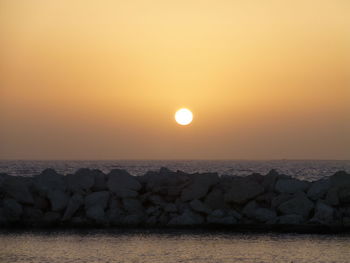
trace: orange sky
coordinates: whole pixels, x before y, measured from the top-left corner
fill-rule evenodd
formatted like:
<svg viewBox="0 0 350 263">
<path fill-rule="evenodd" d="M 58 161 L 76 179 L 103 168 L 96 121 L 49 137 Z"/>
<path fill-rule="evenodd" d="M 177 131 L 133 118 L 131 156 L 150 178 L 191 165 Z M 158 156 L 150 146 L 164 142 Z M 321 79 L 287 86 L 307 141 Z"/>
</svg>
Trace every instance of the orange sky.
<svg viewBox="0 0 350 263">
<path fill-rule="evenodd" d="M 0 159 L 281 159 L 350 159 L 350 2 L 343 0 L 248 1 L 208 0 L 188 0 L 166 1 L 162 0 L 94 1 L 0 0 Z M 179 107 L 187 107 L 194 112 L 194 122 L 188 126 L 178 126 L 172 117 Z"/>
</svg>

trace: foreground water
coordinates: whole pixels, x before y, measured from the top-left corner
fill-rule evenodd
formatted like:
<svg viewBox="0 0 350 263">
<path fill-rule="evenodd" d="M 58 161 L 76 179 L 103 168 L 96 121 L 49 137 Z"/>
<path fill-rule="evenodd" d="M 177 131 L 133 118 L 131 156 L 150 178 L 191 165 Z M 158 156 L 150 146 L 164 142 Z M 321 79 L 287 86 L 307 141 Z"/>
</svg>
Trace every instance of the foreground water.
<svg viewBox="0 0 350 263">
<path fill-rule="evenodd" d="M 221 175 L 239 175 L 241 176 L 250 174 L 254 172 L 265 174 L 272 169 L 276 169 L 281 173 L 301 179 L 313 181 L 329 176 L 340 170 L 350 172 L 350 160 L 339 161 L 313 160 L 278 160 L 262 161 L 222 160 L 218 161 L 202 160 L 180 160 L 176 161 L 162 160 L 142 160 L 138 161 L 134 160 L 96 161 L 3 161 L 0 162 L 0 172 L 8 173 L 12 175 L 31 176 L 38 174 L 43 170 L 47 168 L 53 168 L 59 172 L 65 174 L 74 172 L 80 168 L 100 169 L 104 172 L 108 172 L 112 169 L 118 168 L 127 170 L 134 175 L 141 175 L 150 170 L 158 170 L 161 166 L 166 167 L 172 170 L 181 170 L 188 173 L 199 172 L 217 172 Z"/>
<path fill-rule="evenodd" d="M 118 231 L 94 230 L 84 232 L 80 231 L 40 232 L 0 232 L 0 262 L 5 263 L 39 263 L 48 262 L 52 263 L 115 262 L 132 263 L 130 262 L 147 263 L 195 262 L 204 263 L 247 262 L 251 263 L 260 262 L 306 263 L 315 262 L 350 262 L 350 235 L 328 235 L 264 234 L 251 233 L 247 234 L 237 233 L 191 231 L 177 230 L 158 231 L 154 230 L 136 230 Z"/>
</svg>

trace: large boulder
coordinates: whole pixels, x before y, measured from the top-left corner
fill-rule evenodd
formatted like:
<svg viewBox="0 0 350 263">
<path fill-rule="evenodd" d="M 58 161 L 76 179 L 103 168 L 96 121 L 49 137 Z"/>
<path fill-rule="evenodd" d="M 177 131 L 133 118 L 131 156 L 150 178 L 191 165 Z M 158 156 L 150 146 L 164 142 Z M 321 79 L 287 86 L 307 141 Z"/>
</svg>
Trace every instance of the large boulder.
<svg viewBox="0 0 350 263">
<path fill-rule="evenodd" d="M 324 198 L 328 191 L 330 187 L 330 180 L 328 179 L 322 179 L 324 180 L 320 180 L 313 182 L 307 192 L 307 196 L 312 200 L 316 200 Z"/>
<path fill-rule="evenodd" d="M 193 175 L 192 181 L 189 186 L 184 189 L 181 194 L 181 200 L 184 201 L 188 201 L 196 199 L 200 199 L 206 195 L 210 189 L 212 187 L 219 182 L 219 178 L 217 173 L 202 173 L 204 174 L 199 174 Z"/>
<path fill-rule="evenodd" d="M 223 225 L 233 225 L 238 223 L 238 221 L 234 216 L 230 215 L 218 216 L 214 214 L 211 214 L 207 216 L 206 220 L 208 224 Z"/>
<path fill-rule="evenodd" d="M 52 211 L 45 213 L 42 222 L 43 224 L 49 226 L 54 226 L 60 223 L 61 217 L 60 213 L 56 212 L 50 212 Z"/>
<path fill-rule="evenodd" d="M 305 220 L 303 216 L 302 215 L 290 214 L 289 215 L 285 215 L 279 216 L 277 217 L 276 222 L 277 224 L 286 225 L 299 225 L 305 223 Z"/>
<path fill-rule="evenodd" d="M 106 208 L 110 197 L 110 193 L 107 191 L 101 191 L 99 192 L 95 192 L 90 194 L 85 197 L 85 208 L 88 209 L 91 207 L 95 206 L 99 206 L 103 208 L 104 209 Z"/>
<path fill-rule="evenodd" d="M 44 214 L 40 209 L 29 206 L 25 206 L 23 209 L 23 219 L 27 224 L 36 225 L 40 224 L 44 215 Z"/>
<path fill-rule="evenodd" d="M 107 222 L 107 217 L 105 216 L 105 212 L 102 206 L 93 206 L 86 209 L 86 214 L 87 218 L 92 220 L 96 223 L 99 224 L 103 224 Z"/>
<path fill-rule="evenodd" d="M 278 180 L 275 185 L 275 191 L 279 193 L 284 193 L 293 194 L 298 192 L 302 192 L 307 190 L 309 186 L 309 183 L 305 181 L 301 181 L 297 179 L 291 178 L 284 178 Z"/>
<path fill-rule="evenodd" d="M 23 212 L 23 208 L 22 207 L 16 200 L 12 199 L 4 199 L 3 202 L 3 211 L 5 218 L 9 221 L 18 221 L 20 218 Z"/>
<path fill-rule="evenodd" d="M 243 209 L 243 214 L 249 218 L 259 222 L 264 222 L 273 221 L 276 217 L 277 216 L 276 211 L 261 207 L 254 201 L 250 201 Z"/>
<path fill-rule="evenodd" d="M 186 210 L 184 213 L 171 219 L 170 220 L 168 224 L 170 226 L 183 226 L 200 225 L 204 223 L 205 221 L 204 217 L 197 213 L 193 212 L 189 210 Z"/>
<path fill-rule="evenodd" d="M 122 201 L 124 209 L 125 209 L 128 214 L 142 214 L 146 211 L 143 210 L 145 210 L 142 204 L 138 199 L 132 198 L 124 198 Z"/>
<path fill-rule="evenodd" d="M 204 203 L 209 207 L 212 209 L 216 210 L 217 209 L 221 209 L 225 208 L 226 205 L 225 204 L 224 194 L 223 194 L 222 190 L 221 190 L 217 188 L 213 188 L 206 196 L 204 199 Z"/>
<path fill-rule="evenodd" d="M 33 186 L 36 192 L 37 192 L 42 196 L 46 197 L 50 191 L 56 190 L 65 191 L 66 189 L 65 180 L 64 176 L 59 174 L 53 169 L 49 168 L 42 171 L 41 174 L 35 176 Z"/>
<path fill-rule="evenodd" d="M 82 195 L 78 194 L 74 194 L 70 199 L 69 201 L 62 220 L 65 221 L 70 220 L 73 216 L 79 209 L 84 203 L 84 199 Z"/>
<path fill-rule="evenodd" d="M 62 191 L 58 190 L 55 190 L 48 193 L 48 198 L 50 202 L 51 206 L 51 210 L 54 212 L 58 212 L 64 210 L 66 207 L 68 203 L 69 199 L 69 195 L 66 193 Z"/>
<path fill-rule="evenodd" d="M 225 194 L 225 201 L 229 203 L 244 204 L 248 201 L 263 193 L 265 188 L 261 186 L 261 185 L 254 181 L 244 178 L 234 178 L 231 183 L 229 189 Z"/>
<path fill-rule="evenodd" d="M 68 190 L 73 193 L 79 193 L 83 194 L 89 191 L 94 186 L 95 180 L 95 172 L 92 170 L 85 168 L 83 168 L 78 170 L 75 174 L 69 174 L 65 177 Z"/>
<path fill-rule="evenodd" d="M 197 199 L 190 201 L 190 207 L 196 212 L 205 214 L 209 214 L 213 211 L 201 201 Z"/>
<path fill-rule="evenodd" d="M 330 182 L 332 187 L 336 187 L 339 188 L 341 187 L 350 185 L 350 174 L 344 171 L 341 171 L 337 172 L 333 175 L 330 178 Z"/>
<path fill-rule="evenodd" d="M 350 203 L 350 185 L 345 185 L 347 186 L 340 187 L 338 191 L 338 197 L 340 202 L 343 203 Z"/>
<path fill-rule="evenodd" d="M 328 205 L 321 201 L 318 201 L 315 207 L 315 212 L 314 216 L 311 220 L 311 222 L 314 222 L 322 224 L 329 224 L 333 223 L 334 219 L 334 208 Z"/>
<path fill-rule="evenodd" d="M 102 171 L 98 170 L 92 170 L 92 172 L 94 175 L 95 179 L 94 181 L 94 185 L 92 187 L 92 191 L 102 191 L 107 190 L 107 176 Z"/>
<path fill-rule="evenodd" d="M 303 216 L 304 218 L 308 218 L 308 217 L 313 209 L 314 205 L 312 201 L 310 201 L 304 193 L 298 193 L 291 199 L 283 203 L 278 207 L 278 211 L 283 214 L 294 214 Z"/>
<path fill-rule="evenodd" d="M 138 192 L 141 188 L 142 187 L 140 183 L 135 177 L 130 175 L 127 171 L 118 169 L 114 169 L 109 173 L 108 177 L 107 186 L 110 191 L 118 196 L 122 198 L 129 198 L 136 197 L 138 196 Z"/>
<path fill-rule="evenodd" d="M 2 188 L 5 194 L 9 197 L 14 199 L 18 202 L 24 204 L 33 204 L 34 202 L 33 196 L 29 190 L 28 184 L 28 180 L 26 180 L 26 178 L 16 176 L 6 176 L 2 183 Z"/>
<path fill-rule="evenodd" d="M 142 182 L 146 187 L 146 191 L 157 194 L 159 194 L 170 197 L 176 197 L 180 195 L 183 188 L 189 180 L 189 176 L 179 171 L 178 172 L 174 172 L 162 166 L 158 172 L 152 171 L 148 172 L 140 178 Z"/>
</svg>

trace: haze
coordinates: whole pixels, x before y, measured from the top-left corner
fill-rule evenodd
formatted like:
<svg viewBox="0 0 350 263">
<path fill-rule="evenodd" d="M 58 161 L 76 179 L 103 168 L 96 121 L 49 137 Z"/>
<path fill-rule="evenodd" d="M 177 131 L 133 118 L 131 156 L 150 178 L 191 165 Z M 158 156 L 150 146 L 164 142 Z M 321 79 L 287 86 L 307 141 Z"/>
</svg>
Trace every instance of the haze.
<svg viewBox="0 0 350 263">
<path fill-rule="evenodd" d="M 350 2 L 345 0 L 255 1 L 194 0 L 162 1 L 129 0 L 125 1 L 94 1 L 0 0 L 0 159 L 282 159 L 350 159 Z M 183 107 L 189 108 L 194 113 L 194 122 L 188 126 L 179 126 L 174 120 L 175 111 Z"/>
</svg>

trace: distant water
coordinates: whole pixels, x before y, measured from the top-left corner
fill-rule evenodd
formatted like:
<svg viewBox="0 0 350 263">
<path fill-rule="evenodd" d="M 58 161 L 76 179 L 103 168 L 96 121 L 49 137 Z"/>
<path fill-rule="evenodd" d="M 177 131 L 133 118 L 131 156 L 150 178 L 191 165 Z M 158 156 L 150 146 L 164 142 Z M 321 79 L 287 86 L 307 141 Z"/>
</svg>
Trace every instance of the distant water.
<svg viewBox="0 0 350 263">
<path fill-rule="evenodd" d="M 217 172 L 221 175 L 247 175 L 255 172 L 266 174 L 270 169 L 275 169 L 284 174 L 293 176 L 300 179 L 310 180 L 315 180 L 329 176 L 340 170 L 344 170 L 350 173 L 350 160 L 341 161 L 297 160 L 283 160 L 261 161 L 243 161 L 239 160 L 215 161 L 200 160 L 172 161 L 162 160 L 154 161 L 142 160 L 138 161 L 130 160 L 118 160 L 114 161 L 0 161 L 0 172 L 7 173 L 13 175 L 32 176 L 39 173 L 46 168 L 53 168 L 59 172 L 65 174 L 74 172 L 80 168 L 88 168 L 99 169 L 106 172 L 116 168 L 128 170 L 132 175 L 141 175 L 150 170 L 157 170 L 163 166 L 175 171 L 180 170 L 190 173 L 197 172 Z"/>
<path fill-rule="evenodd" d="M 165 263 L 180 262 L 203 263 L 230 263 L 234 262 L 251 263 L 311 263 L 325 262 L 345 263 L 350 261 L 350 235 L 344 235 L 257 234 L 253 233 L 248 234 L 236 233 L 189 231 L 172 230 L 162 231 L 139 231 L 96 230 L 87 232 L 74 232 L 70 231 L 52 232 L 0 232 L 0 262 L 7 263 L 83 263 L 87 262 L 92 263 Z"/>
</svg>

